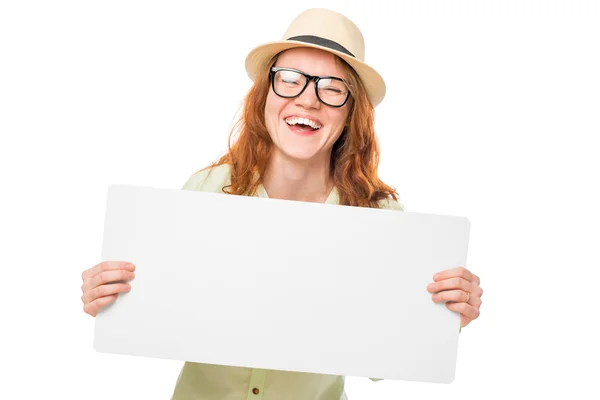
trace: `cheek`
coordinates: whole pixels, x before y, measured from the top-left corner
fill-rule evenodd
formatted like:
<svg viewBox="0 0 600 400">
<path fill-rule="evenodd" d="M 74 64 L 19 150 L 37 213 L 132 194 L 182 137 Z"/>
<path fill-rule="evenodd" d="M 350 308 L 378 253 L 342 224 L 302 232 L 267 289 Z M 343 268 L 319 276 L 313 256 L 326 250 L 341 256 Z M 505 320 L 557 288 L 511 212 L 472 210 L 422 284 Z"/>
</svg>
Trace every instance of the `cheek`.
<svg viewBox="0 0 600 400">
<path fill-rule="evenodd" d="M 272 114 L 273 105 L 269 94 L 267 97 L 265 105 L 264 116 L 265 116 L 265 120 L 268 124 L 270 118 L 269 118 Z"/>
<path fill-rule="evenodd" d="M 337 110 L 341 112 L 334 113 L 329 116 L 331 122 L 332 120 L 332 127 L 333 129 L 332 134 L 336 139 L 340 136 L 344 129 L 347 121 L 348 115 L 348 111 Z"/>
<path fill-rule="evenodd" d="M 265 107 L 265 121 L 268 129 L 270 130 L 275 127 L 279 120 L 279 116 L 281 112 L 283 105 L 279 100 L 279 98 L 271 93 L 269 93 L 266 100 Z"/>
<path fill-rule="evenodd" d="M 338 141 L 342 134 L 344 130 L 344 128 L 343 126 L 336 129 L 335 133 L 332 133 L 332 134 L 327 141 L 328 142 L 327 147 L 331 147 Z"/>
</svg>

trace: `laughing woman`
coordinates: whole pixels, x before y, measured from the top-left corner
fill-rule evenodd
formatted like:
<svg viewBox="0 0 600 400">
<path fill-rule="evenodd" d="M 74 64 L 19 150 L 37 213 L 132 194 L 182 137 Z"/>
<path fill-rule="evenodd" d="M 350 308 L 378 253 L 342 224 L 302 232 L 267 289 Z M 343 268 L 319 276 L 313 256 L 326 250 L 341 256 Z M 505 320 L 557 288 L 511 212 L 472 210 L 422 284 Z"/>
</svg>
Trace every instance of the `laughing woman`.
<svg viewBox="0 0 600 400">
<path fill-rule="evenodd" d="M 193 174 L 182 189 L 239 195 L 405 211 L 394 189 L 380 180 L 378 174 L 379 150 L 374 128 L 374 109 L 385 97 L 385 84 L 381 76 L 365 62 L 363 36 L 355 24 L 341 14 L 323 9 L 310 9 L 296 17 L 281 40 L 257 46 L 246 58 L 246 71 L 254 83 L 246 97 L 241 117 L 236 126 L 228 153 L 213 164 Z M 212 399 L 315 400 L 345 400 L 344 377 L 305 373 L 235 367 L 185 362 L 173 391 L 172 400 Z M 434 302 L 445 302 L 449 309 L 461 314 L 461 329 L 479 316 L 482 291 L 478 276 L 461 266 L 435 274 L 428 288 Z M 86 313 L 94 316 L 101 309 L 115 300 L 118 293 L 131 289 L 128 283 L 106 285 L 107 282 L 133 279 L 135 266 L 125 267 L 126 262 L 103 262 L 83 272 L 82 299 Z"/>
</svg>

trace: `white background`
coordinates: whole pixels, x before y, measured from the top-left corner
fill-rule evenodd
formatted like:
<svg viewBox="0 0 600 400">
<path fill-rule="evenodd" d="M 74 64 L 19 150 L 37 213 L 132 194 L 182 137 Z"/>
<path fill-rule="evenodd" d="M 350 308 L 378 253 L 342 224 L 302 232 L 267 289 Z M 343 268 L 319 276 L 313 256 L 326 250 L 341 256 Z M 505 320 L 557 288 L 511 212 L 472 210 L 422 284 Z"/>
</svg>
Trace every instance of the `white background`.
<svg viewBox="0 0 600 400">
<path fill-rule="evenodd" d="M 191 174 L 223 154 L 235 112 L 250 84 L 244 69 L 244 58 L 253 45 L 280 38 L 295 15 L 308 7 L 325 6 L 346 14 L 362 29 L 367 45 L 367 60 L 382 73 L 388 85 L 388 96 L 377 109 L 377 130 L 382 149 L 381 179 L 397 188 L 408 211 L 467 216 L 472 224 L 467 267 L 480 276 L 484 294 L 480 317 L 461 332 L 456 379 L 451 385 L 346 378 L 349 399 L 385 399 L 546 397 L 591 398 L 598 392 L 598 300 L 600 231 L 598 178 L 600 121 L 600 9 L 597 1 L 376 1 L 224 2 L 166 2 L 101 1 L 2 2 L 0 6 L 0 170 L 3 187 L 0 212 L 0 308 L 0 360 L 3 371 L 0 398 L 169 399 L 181 362 L 95 353 L 92 347 L 94 319 L 82 311 L 80 274 L 100 261 L 107 187 L 111 182 L 179 189 Z"/>
</svg>

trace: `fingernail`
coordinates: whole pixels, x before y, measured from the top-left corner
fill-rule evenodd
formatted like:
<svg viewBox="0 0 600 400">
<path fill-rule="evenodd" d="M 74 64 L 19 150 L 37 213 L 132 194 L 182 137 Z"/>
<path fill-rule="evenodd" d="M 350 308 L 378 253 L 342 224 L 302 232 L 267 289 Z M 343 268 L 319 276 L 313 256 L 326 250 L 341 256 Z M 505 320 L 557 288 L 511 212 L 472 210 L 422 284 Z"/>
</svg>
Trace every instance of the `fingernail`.
<svg viewBox="0 0 600 400">
<path fill-rule="evenodd" d="M 431 283 L 432 284 L 429 284 L 427 288 L 430 290 L 433 290 L 435 288 L 435 284 Z"/>
<path fill-rule="evenodd" d="M 439 278 L 440 276 L 440 274 L 436 274 L 432 277 L 435 279 Z"/>
</svg>

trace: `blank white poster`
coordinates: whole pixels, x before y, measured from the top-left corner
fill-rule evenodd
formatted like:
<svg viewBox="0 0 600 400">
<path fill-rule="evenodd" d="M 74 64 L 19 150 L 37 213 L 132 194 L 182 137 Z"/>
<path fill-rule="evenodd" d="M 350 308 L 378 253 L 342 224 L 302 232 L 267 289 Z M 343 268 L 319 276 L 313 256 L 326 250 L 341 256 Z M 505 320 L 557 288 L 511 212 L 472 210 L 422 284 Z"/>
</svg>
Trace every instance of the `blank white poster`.
<svg viewBox="0 0 600 400">
<path fill-rule="evenodd" d="M 374 378 L 449 383 L 454 379 L 459 333 L 459 314 L 433 302 L 426 287 L 435 272 L 466 265 L 470 223 L 465 217 L 385 210 L 127 185 L 111 185 L 108 190 L 102 261 L 128 261 L 137 265 L 130 292 L 122 294 L 96 317 L 94 348 L 102 352 L 225 365 Z"/>
</svg>

